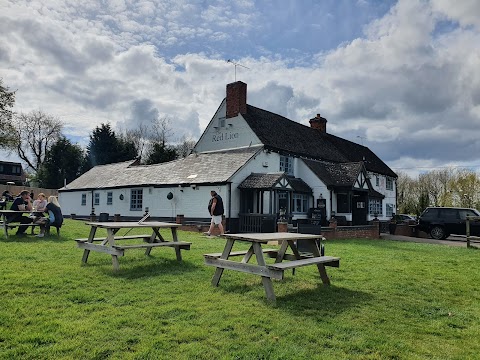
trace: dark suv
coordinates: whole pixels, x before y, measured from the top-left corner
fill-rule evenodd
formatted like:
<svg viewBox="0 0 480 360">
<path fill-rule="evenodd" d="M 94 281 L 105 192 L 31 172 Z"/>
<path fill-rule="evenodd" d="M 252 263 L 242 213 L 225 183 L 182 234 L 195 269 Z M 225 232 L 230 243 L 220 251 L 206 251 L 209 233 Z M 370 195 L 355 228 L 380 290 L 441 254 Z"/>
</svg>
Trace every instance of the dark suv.
<svg viewBox="0 0 480 360">
<path fill-rule="evenodd" d="M 472 216 L 479 217 L 480 213 L 476 209 L 466 208 L 429 207 L 419 216 L 417 228 L 418 229 L 430 234 L 432 238 L 440 240 L 447 238 L 451 234 L 466 235 L 466 216 Z M 476 236 L 480 236 L 480 222 L 476 221 L 470 221 L 470 235 Z"/>
</svg>

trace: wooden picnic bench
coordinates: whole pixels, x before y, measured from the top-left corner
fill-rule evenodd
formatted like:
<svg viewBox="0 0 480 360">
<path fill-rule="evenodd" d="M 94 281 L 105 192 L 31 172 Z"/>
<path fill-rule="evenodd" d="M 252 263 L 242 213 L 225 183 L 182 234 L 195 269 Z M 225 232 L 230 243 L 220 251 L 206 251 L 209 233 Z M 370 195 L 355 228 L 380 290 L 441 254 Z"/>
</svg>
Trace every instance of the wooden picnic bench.
<svg viewBox="0 0 480 360">
<path fill-rule="evenodd" d="M 271 279 L 284 279 L 284 270 L 311 265 L 316 265 L 322 281 L 324 285 L 329 285 L 330 281 L 326 272 L 325 266 L 339 267 L 340 257 L 321 256 L 317 241 L 323 239 L 322 235 L 291 233 L 251 233 L 249 234 L 227 234 L 223 235 L 226 239 L 226 244 L 222 253 L 218 253 L 204 254 L 205 264 L 216 267 L 215 273 L 212 279 L 212 286 L 218 286 L 224 269 L 227 269 L 261 276 L 263 285 L 268 299 L 275 302 L 275 296 L 272 281 Z M 249 242 L 251 244 L 249 249 L 245 251 L 232 251 L 235 241 Z M 296 242 L 300 240 L 311 246 L 311 252 L 302 252 L 298 251 Z M 270 241 L 278 241 L 281 245 L 280 249 L 262 249 L 262 245 Z M 270 258 L 275 258 L 274 264 L 267 264 L 265 260 L 264 253 Z M 230 260 L 230 257 L 243 256 L 241 262 Z M 249 263 L 254 254 L 258 264 Z M 293 253 L 286 252 L 289 247 Z"/>
<path fill-rule="evenodd" d="M 152 221 L 146 221 L 142 222 L 88 222 L 87 225 L 91 226 L 89 237 L 85 238 L 75 239 L 77 243 L 77 247 L 84 250 L 82 261 L 83 265 L 87 263 L 90 251 L 94 251 L 111 254 L 114 271 L 119 269 L 118 256 L 124 256 L 124 250 L 137 249 L 145 249 L 145 255 L 149 255 L 152 248 L 161 247 L 169 247 L 174 248 L 177 260 L 182 261 L 181 250 L 190 250 L 191 242 L 186 242 L 178 241 L 177 234 L 177 228 L 180 224 Z M 133 229 L 136 228 L 150 228 L 154 231 L 151 234 L 115 236 L 120 229 Z M 116 242 L 130 239 L 142 239 L 145 243 L 121 245 Z M 164 239 L 160 232 L 162 228 L 171 229 L 172 241 L 168 241 Z M 94 237 L 98 228 L 102 228 L 107 230 L 107 237 Z M 101 242 L 97 245 L 95 242 Z"/>
<path fill-rule="evenodd" d="M 38 226 L 40 226 L 40 224 L 32 223 L 27 223 L 23 224 L 17 221 L 10 221 L 7 219 L 13 215 L 30 213 L 32 211 L 26 211 L 28 210 L 23 211 L 9 210 L 0 210 L 1 217 L 2 219 L 0 222 L 1 227 L 3 228 L 5 237 L 8 238 L 9 236 L 9 230 L 12 229 L 22 226 L 31 227 L 33 234 L 33 229 Z"/>
</svg>

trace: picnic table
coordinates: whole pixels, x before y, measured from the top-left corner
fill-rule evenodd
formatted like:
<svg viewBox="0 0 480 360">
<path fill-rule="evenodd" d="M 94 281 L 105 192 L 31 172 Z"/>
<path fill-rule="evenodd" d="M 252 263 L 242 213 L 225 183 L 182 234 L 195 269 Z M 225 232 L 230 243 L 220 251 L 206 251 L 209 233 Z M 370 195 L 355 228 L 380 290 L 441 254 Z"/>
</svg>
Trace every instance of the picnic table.
<svg viewBox="0 0 480 360">
<path fill-rule="evenodd" d="M 88 238 L 76 239 L 78 248 L 84 249 L 82 263 L 86 265 L 90 251 L 96 251 L 112 255 L 112 261 L 114 270 L 119 270 L 118 256 L 124 256 L 124 250 L 137 249 L 145 249 L 145 255 L 149 255 L 153 247 L 174 247 L 176 254 L 177 261 L 182 261 L 181 250 L 189 250 L 191 243 L 187 242 L 178 241 L 177 232 L 177 228 L 181 224 L 153 221 L 146 221 L 142 222 L 86 222 L 91 228 Z M 135 228 L 152 229 L 151 234 L 131 235 L 115 236 L 120 229 L 137 229 Z M 172 237 L 172 241 L 166 241 L 159 231 L 164 228 L 171 230 Z M 122 245 L 117 242 L 130 239 L 142 239 L 145 243 Z M 102 228 L 107 230 L 107 237 L 94 237 L 98 228 Z M 96 245 L 95 242 L 101 242 Z"/>
<path fill-rule="evenodd" d="M 32 223 L 21 224 L 20 222 L 16 221 L 9 221 L 8 218 L 16 214 L 22 214 L 26 213 L 30 214 L 32 212 L 29 210 L 20 211 L 12 210 L 0 210 L 0 212 L 2 219 L 1 224 L 4 230 L 5 237 L 8 238 L 9 234 L 8 233 L 9 229 L 15 228 L 19 226 L 31 226 L 33 232 L 33 227 L 37 226 L 41 226 L 40 225 L 32 222 Z"/>
<path fill-rule="evenodd" d="M 330 281 L 326 272 L 325 266 L 339 267 L 340 257 L 325 256 L 321 256 L 317 241 L 324 238 L 320 235 L 294 233 L 285 233 L 260 233 L 228 234 L 222 235 L 226 240 L 226 244 L 222 253 L 218 253 L 204 254 L 205 260 L 205 264 L 216 268 L 212 281 L 212 286 L 218 286 L 224 269 L 233 270 L 261 276 L 267 299 L 272 301 L 276 300 L 272 283 L 272 279 L 283 280 L 285 270 L 310 265 L 316 265 L 322 281 L 324 285 L 329 285 Z M 247 242 L 251 244 L 249 249 L 245 251 L 232 251 L 236 241 Z M 297 247 L 297 241 L 303 242 L 310 246 L 311 252 L 300 252 Z M 270 249 L 261 247 L 271 241 L 280 243 L 280 249 Z M 270 258 L 275 258 L 274 264 L 268 264 L 265 260 L 264 253 Z M 234 261 L 229 258 L 239 256 L 244 256 L 240 261 Z M 249 261 L 255 255 L 257 264 L 250 264 Z M 286 253 L 290 247 L 292 253 Z M 290 261 L 283 262 L 285 259 Z"/>
</svg>

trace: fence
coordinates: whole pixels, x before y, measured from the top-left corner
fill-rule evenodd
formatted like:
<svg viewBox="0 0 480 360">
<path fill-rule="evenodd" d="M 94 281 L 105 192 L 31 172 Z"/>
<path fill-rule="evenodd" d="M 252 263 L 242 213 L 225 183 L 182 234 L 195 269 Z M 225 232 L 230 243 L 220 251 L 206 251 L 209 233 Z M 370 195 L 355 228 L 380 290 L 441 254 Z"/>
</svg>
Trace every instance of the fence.
<svg viewBox="0 0 480 360">
<path fill-rule="evenodd" d="M 44 193 L 47 197 L 50 196 L 58 196 L 58 190 L 56 189 L 49 189 L 36 187 L 32 187 L 13 185 L 6 185 L 0 184 L 0 194 L 4 192 L 6 190 L 8 190 L 12 196 L 14 196 L 18 195 L 21 191 L 26 190 L 33 192 L 35 196 L 39 194 L 40 193 Z"/>
</svg>

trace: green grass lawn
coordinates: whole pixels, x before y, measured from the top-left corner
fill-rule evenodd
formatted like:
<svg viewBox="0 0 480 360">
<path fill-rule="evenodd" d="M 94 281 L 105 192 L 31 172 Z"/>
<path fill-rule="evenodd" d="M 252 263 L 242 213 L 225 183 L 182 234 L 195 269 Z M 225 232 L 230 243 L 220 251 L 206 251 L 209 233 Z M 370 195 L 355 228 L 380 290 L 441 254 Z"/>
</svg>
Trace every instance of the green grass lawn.
<svg viewBox="0 0 480 360">
<path fill-rule="evenodd" d="M 268 303 L 259 276 L 225 270 L 219 287 L 213 288 L 210 283 L 215 268 L 204 266 L 202 254 L 222 251 L 224 239 L 203 237 L 197 233 L 179 232 L 180 240 L 192 242 L 191 251 L 182 251 L 183 263 L 176 262 L 173 248 L 154 248 L 150 257 L 143 256 L 143 250 L 130 250 L 120 259 L 120 271 L 114 273 L 110 255 L 91 251 L 87 266 L 81 266 L 82 250 L 76 248 L 75 238 L 88 236 L 89 228 L 80 221 L 67 220 L 59 237 L 34 238 L 0 237 L 0 359 L 476 359 L 480 358 L 480 251 L 473 249 L 380 240 L 352 240 L 330 241 L 326 243 L 326 255 L 341 256 L 340 268 L 327 268 L 332 285 L 324 288 L 315 266 L 298 268 L 294 277 L 288 270 L 283 281 L 274 281 L 277 304 Z"/>
</svg>

